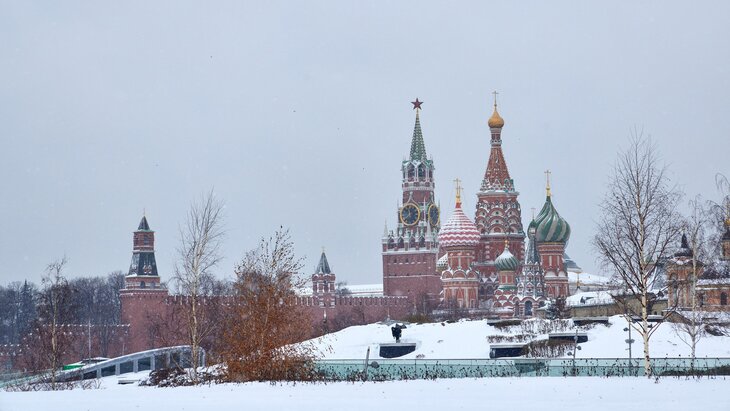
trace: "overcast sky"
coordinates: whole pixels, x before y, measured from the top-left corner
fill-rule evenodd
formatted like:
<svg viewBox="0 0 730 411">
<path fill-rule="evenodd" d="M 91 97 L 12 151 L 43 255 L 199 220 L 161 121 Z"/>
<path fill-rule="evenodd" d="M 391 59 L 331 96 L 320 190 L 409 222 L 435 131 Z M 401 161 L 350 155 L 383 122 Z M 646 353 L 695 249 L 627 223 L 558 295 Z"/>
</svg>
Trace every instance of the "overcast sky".
<svg viewBox="0 0 730 411">
<path fill-rule="evenodd" d="M 170 279 L 178 230 L 191 201 L 211 187 L 225 203 L 227 237 L 219 276 L 228 276 L 243 253 L 280 226 L 290 227 L 297 253 L 306 258 L 306 273 L 312 273 L 323 245 L 337 277 L 352 284 L 381 282 L 380 242 L 385 219 L 392 228 L 400 195 L 400 162 L 409 151 L 414 115 L 410 100 L 424 100 L 421 119 L 426 147 L 436 166 L 436 191 L 445 221 L 453 209 L 453 179 L 463 179 L 465 208 L 471 218 L 488 158 L 491 92 L 498 89 L 505 157 L 520 196 L 525 225 L 532 207 L 540 208 L 544 200 L 544 170 L 551 169 L 555 207 L 573 228 L 567 252 L 588 272 L 600 271 L 589 243 L 612 162 L 634 126 L 652 135 L 676 182 L 689 194 L 717 198 L 713 177 L 719 172 L 730 174 L 730 2 L 504 2 L 384 1 L 274 2 L 252 2 L 0 2 L 0 283 L 26 279 L 38 281 L 47 263 L 66 255 L 70 278 L 129 269 L 133 233 L 144 211 L 157 237 L 157 263 L 163 280 Z"/>
</svg>

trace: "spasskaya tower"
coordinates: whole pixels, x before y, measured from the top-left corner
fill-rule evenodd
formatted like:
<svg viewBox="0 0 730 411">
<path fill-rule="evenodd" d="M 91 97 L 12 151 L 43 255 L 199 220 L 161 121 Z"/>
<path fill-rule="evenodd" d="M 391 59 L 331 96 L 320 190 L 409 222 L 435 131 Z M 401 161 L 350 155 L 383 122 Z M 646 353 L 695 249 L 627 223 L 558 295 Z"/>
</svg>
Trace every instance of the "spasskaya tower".
<svg viewBox="0 0 730 411">
<path fill-rule="evenodd" d="M 384 295 L 405 295 L 410 297 L 417 310 L 427 309 L 437 303 L 442 288 L 440 277 L 436 270 L 436 262 L 439 247 L 437 237 L 440 226 L 440 211 L 434 196 L 434 166 L 432 158 L 427 158 L 420 122 L 420 113 L 422 102 L 417 99 L 412 104 L 416 113 L 409 157 L 401 163 L 402 189 L 402 200 L 398 207 L 396 217 L 397 224 L 394 229 L 388 230 L 387 221 L 382 241 L 383 275 Z"/>
</svg>

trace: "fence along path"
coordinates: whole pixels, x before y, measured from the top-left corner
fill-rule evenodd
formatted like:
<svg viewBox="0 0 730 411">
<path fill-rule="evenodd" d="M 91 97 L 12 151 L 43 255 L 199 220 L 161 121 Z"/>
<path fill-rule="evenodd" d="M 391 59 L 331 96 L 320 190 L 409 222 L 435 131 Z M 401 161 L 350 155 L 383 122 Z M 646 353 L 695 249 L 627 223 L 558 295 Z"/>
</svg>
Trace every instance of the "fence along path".
<svg viewBox="0 0 730 411">
<path fill-rule="evenodd" d="M 512 359 L 452 359 L 446 360 L 428 359 L 402 360 L 394 359 L 373 361 L 366 365 L 365 360 L 317 360 L 317 368 L 324 378 L 332 380 L 352 380 L 365 378 L 372 380 L 390 380 L 452 378 L 536 376 L 636 376 L 643 375 L 643 360 L 639 359 L 607 358 L 585 359 L 516 358 Z M 651 364 L 654 375 L 730 375 L 730 358 L 698 358 L 693 361 L 688 358 L 651 359 Z"/>
</svg>

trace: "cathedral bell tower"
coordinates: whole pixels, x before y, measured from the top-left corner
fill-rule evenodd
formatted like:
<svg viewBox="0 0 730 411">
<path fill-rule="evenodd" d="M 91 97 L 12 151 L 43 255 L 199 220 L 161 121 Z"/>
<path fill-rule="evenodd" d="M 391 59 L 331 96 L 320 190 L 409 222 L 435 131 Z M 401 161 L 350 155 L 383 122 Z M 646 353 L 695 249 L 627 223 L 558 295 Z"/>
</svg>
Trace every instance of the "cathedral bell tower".
<svg viewBox="0 0 730 411">
<path fill-rule="evenodd" d="M 438 302 L 441 286 L 440 276 L 436 271 L 436 262 L 438 250 L 438 242 L 437 235 L 440 228 L 440 211 L 434 196 L 434 167 L 432 159 L 427 157 L 420 122 L 420 113 L 422 102 L 417 99 L 412 104 L 416 112 L 415 123 L 409 156 L 401 163 L 402 189 L 402 198 L 396 213 L 396 225 L 393 230 L 388 230 L 387 221 L 382 241 L 383 275 L 384 295 L 405 295 L 410 297 L 415 306 L 420 309 L 427 305 L 431 306 Z"/>
<path fill-rule="evenodd" d="M 480 243 L 477 249 L 477 257 L 475 265 L 482 277 L 485 297 L 489 298 L 499 284 L 495 262 L 505 249 L 505 240 L 508 248 L 518 261 L 522 261 L 524 257 L 524 245 L 525 235 L 522 224 L 521 215 L 521 208 L 518 198 L 519 193 L 515 189 L 514 182 L 511 177 L 503 154 L 501 133 L 505 123 L 497 109 L 497 92 L 494 92 L 494 107 L 492 116 L 487 120 L 490 131 L 490 154 L 484 177 L 477 198 L 475 221 L 481 236 Z"/>
</svg>

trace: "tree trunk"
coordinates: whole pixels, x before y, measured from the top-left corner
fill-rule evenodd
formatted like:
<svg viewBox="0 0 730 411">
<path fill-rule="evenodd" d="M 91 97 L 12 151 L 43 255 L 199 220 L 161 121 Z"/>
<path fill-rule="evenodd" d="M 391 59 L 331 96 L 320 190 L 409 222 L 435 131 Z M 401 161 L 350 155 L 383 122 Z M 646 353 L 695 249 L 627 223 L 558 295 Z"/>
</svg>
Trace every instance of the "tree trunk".
<svg viewBox="0 0 730 411">
<path fill-rule="evenodd" d="M 651 377 L 651 369 L 649 347 L 649 338 L 648 317 L 647 296 L 645 291 L 641 297 L 642 303 L 642 309 L 641 313 L 642 319 L 642 337 L 644 346 L 643 354 L 644 352 L 644 372 L 646 377 Z"/>
</svg>

